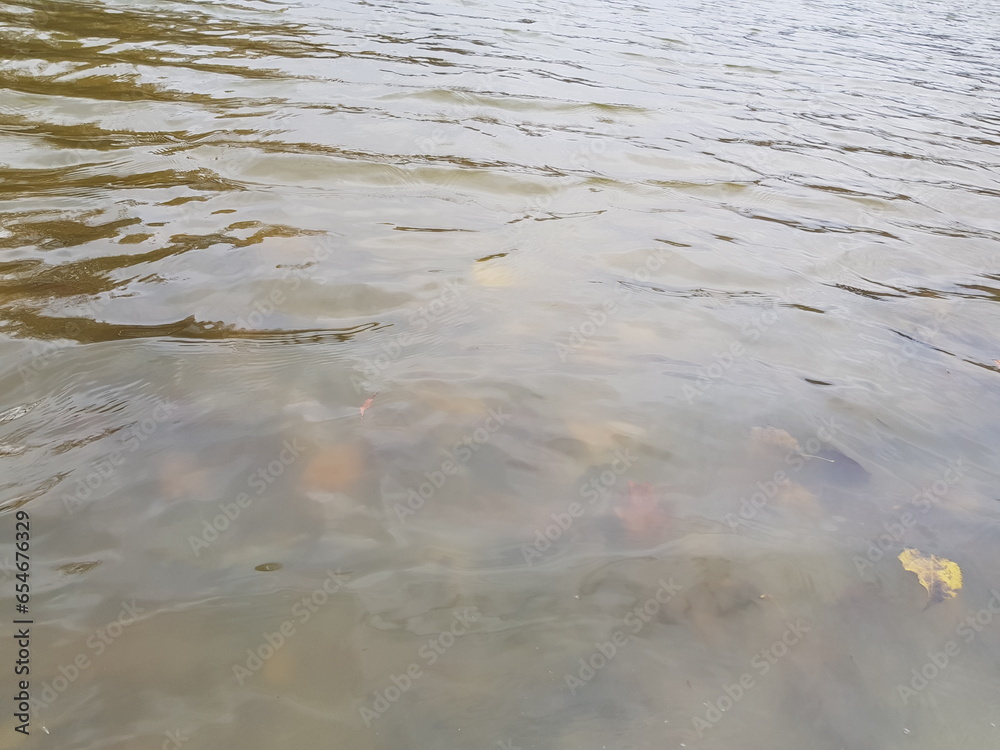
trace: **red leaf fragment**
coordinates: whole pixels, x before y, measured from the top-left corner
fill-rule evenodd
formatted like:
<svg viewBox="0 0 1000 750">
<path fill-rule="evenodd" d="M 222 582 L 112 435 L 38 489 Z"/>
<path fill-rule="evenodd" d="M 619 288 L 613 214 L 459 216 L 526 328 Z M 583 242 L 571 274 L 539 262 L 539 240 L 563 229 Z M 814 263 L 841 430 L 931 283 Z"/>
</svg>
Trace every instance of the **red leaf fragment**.
<svg viewBox="0 0 1000 750">
<path fill-rule="evenodd" d="M 379 391 L 377 391 L 366 400 L 360 408 L 360 414 L 362 419 L 367 409 L 370 408 L 376 396 L 378 395 Z"/>
</svg>

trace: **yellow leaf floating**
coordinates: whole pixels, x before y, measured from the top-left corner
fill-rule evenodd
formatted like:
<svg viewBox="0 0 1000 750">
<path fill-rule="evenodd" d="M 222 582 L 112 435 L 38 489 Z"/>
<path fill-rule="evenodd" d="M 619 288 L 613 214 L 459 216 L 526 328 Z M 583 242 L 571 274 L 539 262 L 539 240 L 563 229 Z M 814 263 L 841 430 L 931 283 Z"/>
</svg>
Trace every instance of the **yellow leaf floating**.
<svg viewBox="0 0 1000 750">
<path fill-rule="evenodd" d="M 920 583 L 928 590 L 931 604 L 947 599 L 955 597 L 958 589 L 962 588 L 962 574 L 959 565 L 947 559 L 923 553 L 915 549 L 909 548 L 903 550 L 898 557 L 904 569 L 916 574 Z"/>
</svg>

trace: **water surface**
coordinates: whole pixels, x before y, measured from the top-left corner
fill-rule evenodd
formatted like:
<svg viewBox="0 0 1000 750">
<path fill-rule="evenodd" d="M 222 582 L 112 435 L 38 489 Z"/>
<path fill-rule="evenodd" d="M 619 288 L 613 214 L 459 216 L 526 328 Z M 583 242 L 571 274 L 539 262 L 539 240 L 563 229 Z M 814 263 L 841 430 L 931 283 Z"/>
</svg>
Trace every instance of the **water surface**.
<svg viewBox="0 0 1000 750">
<path fill-rule="evenodd" d="M 32 735 L 23 738 L 8 711 L 0 722 L 0 747 L 145 748 L 705 748 L 924 749 L 997 747 L 1000 635 L 996 622 L 1000 402 L 999 23 L 992 2 L 573 2 L 12 0 L 0 8 L 0 498 L 5 614 L 13 612 L 15 511 L 32 517 Z M 958 563 L 965 579 L 956 597 L 931 596 L 896 557 L 907 547 Z"/>
</svg>

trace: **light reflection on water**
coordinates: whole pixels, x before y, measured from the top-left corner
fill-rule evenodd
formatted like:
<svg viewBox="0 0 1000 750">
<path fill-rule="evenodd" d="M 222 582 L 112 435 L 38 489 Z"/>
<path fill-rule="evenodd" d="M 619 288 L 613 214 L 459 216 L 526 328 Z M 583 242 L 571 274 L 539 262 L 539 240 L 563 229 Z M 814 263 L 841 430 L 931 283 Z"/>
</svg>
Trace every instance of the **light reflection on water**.
<svg viewBox="0 0 1000 750">
<path fill-rule="evenodd" d="M 0 747 L 148 748 L 273 747 L 665 748 L 988 748 L 997 745 L 995 594 L 1000 282 L 996 16 L 987 2 L 721 4 L 397 2 L 15 2 L 1 7 L 0 213 L 0 510 L 32 515 L 32 736 L 24 738 L 3 718 Z M 957 597 L 935 602 L 896 558 L 907 547 L 958 562 L 965 578 Z M 13 535 L 2 540 L 5 597 L 13 596 Z"/>
</svg>

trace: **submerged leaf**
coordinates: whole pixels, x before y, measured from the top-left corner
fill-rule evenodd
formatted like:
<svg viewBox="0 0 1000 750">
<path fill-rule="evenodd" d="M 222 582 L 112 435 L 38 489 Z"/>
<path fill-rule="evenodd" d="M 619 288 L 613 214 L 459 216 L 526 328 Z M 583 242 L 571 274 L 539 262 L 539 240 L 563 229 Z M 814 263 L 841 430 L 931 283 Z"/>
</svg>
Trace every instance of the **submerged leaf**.
<svg viewBox="0 0 1000 750">
<path fill-rule="evenodd" d="M 307 493 L 318 492 L 327 494 L 349 490 L 364 471 L 364 454 L 358 446 L 347 444 L 322 446 L 311 458 L 300 479 L 300 488 Z"/>
<path fill-rule="evenodd" d="M 515 281 L 515 277 L 512 271 L 509 267 L 492 262 L 482 264 L 478 264 L 472 268 L 472 277 L 474 282 L 478 285 L 488 287 L 502 287 L 511 286 Z"/>
<path fill-rule="evenodd" d="M 915 573 L 919 581 L 928 591 L 931 604 L 947 599 L 955 597 L 958 589 L 962 588 L 962 575 L 960 567 L 955 562 L 932 555 L 925 554 L 916 549 L 908 548 L 902 551 L 898 557 L 905 570 Z"/>
<path fill-rule="evenodd" d="M 628 480 L 626 490 L 617 503 L 614 512 L 619 519 L 623 529 L 632 539 L 643 540 L 661 539 L 667 532 L 673 519 L 669 508 L 662 498 L 659 490 L 650 483 Z"/>
<path fill-rule="evenodd" d="M 362 419 L 366 411 L 373 403 L 375 398 L 378 394 L 379 391 L 377 391 L 366 400 L 360 408 L 360 413 Z"/>
<path fill-rule="evenodd" d="M 762 446 L 769 448 L 778 448 L 797 453 L 801 451 L 801 447 L 798 441 L 786 430 L 769 426 L 762 427 L 753 427 L 751 433 L 751 440 L 755 445 Z"/>
</svg>

